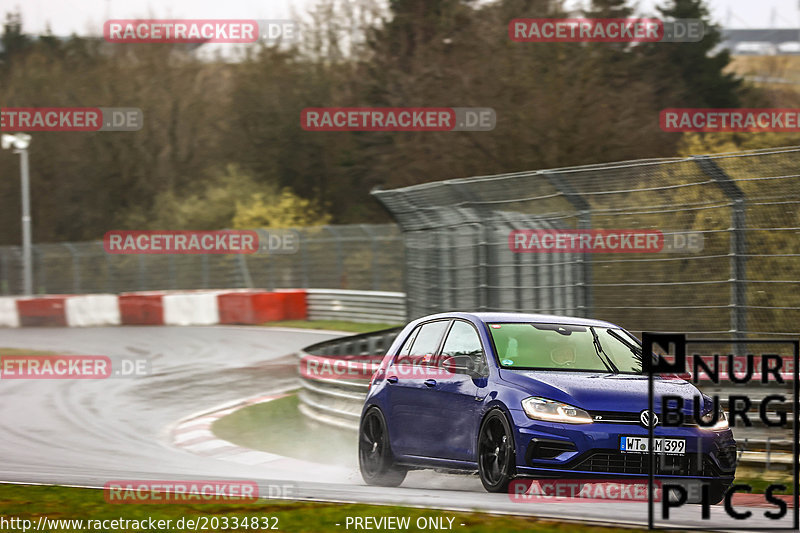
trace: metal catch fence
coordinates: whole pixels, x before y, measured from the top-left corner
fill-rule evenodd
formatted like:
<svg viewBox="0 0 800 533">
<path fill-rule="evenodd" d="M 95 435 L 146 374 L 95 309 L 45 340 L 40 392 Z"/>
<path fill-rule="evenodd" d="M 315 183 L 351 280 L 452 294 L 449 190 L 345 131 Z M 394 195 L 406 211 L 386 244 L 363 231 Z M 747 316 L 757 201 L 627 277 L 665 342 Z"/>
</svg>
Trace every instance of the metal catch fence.
<svg viewBox="0 0 800 533">
<path fill-rule="evenodd" d="M 402 228 L 406 252 L 406 288 L 409 319 L 444 310 L 522 311 L 597 317 L 621 324 L 633 331 L 665 331 L 720 335 L 747 336 L 797 335 L 800 318 L 800 173 L 800 146 L 711 156 L 633 161 L 441 181 L 391 190 L 377 190 L 372 193 L 388 208 Z M 624 230 L 660 232 L 664 245 L 660 252 L 609 253 L 605 250 L 581 248 L 558 252 L 516 245 L 512 232 Z"/>
<path fill-rule="evenodd" d="M 286 254 L 271 253 L 247 255 L 115 255 L 106 253 L 102 241 L 34 245 L 34 294 L 54 294 L 117 293 L 131 291 L 232 288 L 324 288 L 381 291 L 402 291 L 403 248 L 399 230 L 394 224 L 364 225 L 324 226 L 298 229 L 299 245 L 296 253 Z M 0 293 L 9 295 L 22 294 L 22 253 L 20 247 L 4 246 L 0 248 Z"/>
</svg>

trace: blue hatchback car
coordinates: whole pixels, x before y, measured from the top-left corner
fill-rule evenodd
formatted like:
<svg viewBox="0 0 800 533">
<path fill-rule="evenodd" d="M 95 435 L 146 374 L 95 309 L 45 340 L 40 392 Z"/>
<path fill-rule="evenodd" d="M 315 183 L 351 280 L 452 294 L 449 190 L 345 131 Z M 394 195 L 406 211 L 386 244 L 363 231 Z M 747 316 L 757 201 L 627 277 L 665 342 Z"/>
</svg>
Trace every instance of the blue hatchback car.
<svg viewBox="0 0 800 533">
<path fill-rule="evenodd" d="M 639 340 L 619 326 L 598 320 L 534 314 L 498 313 L 447 313 L 424 317 L 408 324 L 398 336 L 372 379 L 361 417 L 359 435 L 359 466 L 366 483 L 393 487 L 401 484 L 408 470 L 423 468 L 477 474 L 489 492 L 505 492 L 514 477 L 599 479 L 647 478 L 649 470 L 649 424 L 654 423 L 655 476 L 661 480 L 703 481 L 710 485 L 710 500 L 718 503 L 733 480 L 736 466 L 736 446 L 724 412 L 713 408 L 713 402 L 687 381 L 676 377 L 655 376 L 654 420 L 650 420 L 648 408 L 648 379 L 642 369 L 642 349 Z M 683 397 L 686 416 L 684 423 L 665 427 L 659 417 L 664 394 Z M 691 414 L 695 395 L 700 399 L 702 425 Z"/>
</svg>

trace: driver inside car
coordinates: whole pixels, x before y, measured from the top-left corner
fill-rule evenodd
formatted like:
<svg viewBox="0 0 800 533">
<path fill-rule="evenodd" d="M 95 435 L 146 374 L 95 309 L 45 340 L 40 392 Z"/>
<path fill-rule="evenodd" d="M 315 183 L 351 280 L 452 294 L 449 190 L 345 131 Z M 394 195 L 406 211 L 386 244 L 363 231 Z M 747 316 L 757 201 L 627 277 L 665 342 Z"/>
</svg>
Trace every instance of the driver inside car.
<svg viewBox="0 0 800 533">
<path fill-rule="evenodd" d="M 574 348 L 570 346 L 560 346 L 551 350 L 550 357 L 553 363 L 558 367 L 566 367 L 575 366 L 576 358 L 576 354 Z"/>
</svg>

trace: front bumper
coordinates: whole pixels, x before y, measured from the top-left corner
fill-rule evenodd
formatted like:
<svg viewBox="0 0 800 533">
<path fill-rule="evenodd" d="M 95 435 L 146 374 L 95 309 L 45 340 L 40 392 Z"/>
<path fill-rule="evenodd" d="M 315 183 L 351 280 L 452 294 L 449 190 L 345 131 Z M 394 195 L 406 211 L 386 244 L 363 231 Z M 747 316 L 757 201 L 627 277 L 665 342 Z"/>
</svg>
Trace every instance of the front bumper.
<svg viewBox="0 0 800 533">
<path fill-rule="evenodd" d="M 620 435 L 648 437 L 648 430 L 637 424 L 608 423 L 566 424 L 543 422 L 532 420 L 521 410 L 512 410 L 516 453 L 517 474 L 521 476 L 547 478 L 640 478 L 648 476 L 650 465 L 650 454 L 625 452 L 619 450 Z M 654 475 L 658 478 L 718 479 L 724 481 L 733 481 L 736 464 L 736 443 L 730 430 L 717 432 L 689 426 L 685 427 L 655 427 L 655 437 L 686 438 L 686 455 L 670 455 L 656 454 Z"/>
</svg>

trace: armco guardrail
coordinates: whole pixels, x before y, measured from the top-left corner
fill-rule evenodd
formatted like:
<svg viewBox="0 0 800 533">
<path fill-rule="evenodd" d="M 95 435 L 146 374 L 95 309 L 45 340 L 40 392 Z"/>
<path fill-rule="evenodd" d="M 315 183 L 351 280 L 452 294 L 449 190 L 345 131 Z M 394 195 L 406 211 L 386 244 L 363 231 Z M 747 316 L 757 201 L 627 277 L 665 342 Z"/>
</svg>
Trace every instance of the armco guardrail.
<svg viewBox="0 0 800 533">
<path fill-rule="evenodd" d="M 365 334 L 343 337 L 315 344 L 305 348 L 299 353 L 299 371 L 302 388 L 299 394 L 301 413 L 315 421 L 356 431 L 369 383 L 367 376 L 371 370 L 365 367 L 372 361 L 372 370 L 376 369 L 382 357 L 387 351 L 402 328 L 398 327 Z M 741 465 L 753 468 L 791 472 L 793 457 L 791 398 L 791 381 L 750 388 L 746 391 L 739 387 L 729 385 L 718 385 L 700 381 L 699 386 L 708 395 L 718 395 L 724 408 L 728 410 L 728 397 L 746 392 L 752 403 L 747 412 L 752 425 L 743 428 L 739 419 L 733 431 L 740 451 L 739 461 Z M 786 412 L 788 425 L 778 430 L 767 427 L 759 417 L 759 410 L 762 399 L 771 394 L 784 395 L 789 401 L 781 410 Z M 321 373 L 317 370 L 326 365 L 327 370 Z M 373 355 L 374 359 L 363 357 Z"/>
<path fill-rule="evenodd" d="M 386 353 L 402 328 L 399 327 L 321 342 L 305 348 L 299 354 L 299 370 L 302 388 L 299 394 L 301 413 L 316 421 L 350 429 L 357 429 L 361 411 L 367 391 L 369 382 L 363 375 L 364 361 L 363 356 L 375 355 L 377 361 Z M 323 373 L 308 370 L 319 368 L 320 363 L 326 364 L 331 371 Z M 361 374 L 352 378 L 349 370 L 353 370 L 352 374 Z M 358 356 L 358 363 L 353 359 Z"/>
<path fill-rule="evenodd" d="M 328 289 L 307 289 L 308 313 L 310 320 L 345 320 L 359 322 L 388 323 L 406 323 L 406 294 L 401 292 L 363 291 Z"/>
</svg>

